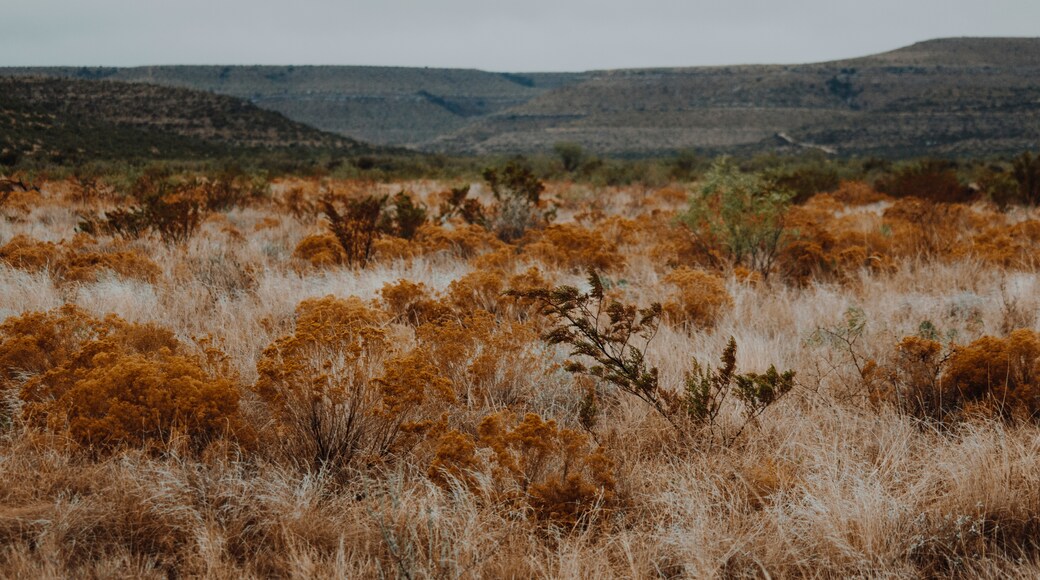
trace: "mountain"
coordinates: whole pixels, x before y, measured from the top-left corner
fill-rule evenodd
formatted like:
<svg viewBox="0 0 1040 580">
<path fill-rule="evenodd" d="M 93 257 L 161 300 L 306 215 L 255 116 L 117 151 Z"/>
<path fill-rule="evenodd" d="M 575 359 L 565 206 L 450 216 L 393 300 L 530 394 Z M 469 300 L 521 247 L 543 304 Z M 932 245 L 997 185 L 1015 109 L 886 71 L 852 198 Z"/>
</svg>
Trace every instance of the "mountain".
<svg viewBox="0 0 1040 580">
<path fill-rule="evenodd" d="M 26 156 L 54 159 L 142 158 L 201 158 L 257 149 L 295 151 L 323 149 L 349 153 L 367 152 L 368 148 L 351 139 L 325 132 L 289 119 L 278 113 L 262 109 L 244 100 L 197 90 L 142 84 L 46 77 L 16 76 L 0 78 L 0 151 L 8 159 Z"/>
<path fill-rule="evenodd" d="M 921 43 L 877 56 L 818 64 L 606 71 L 584 81 L 541 95 L 517 107 L 491 115 L 427 145 L 431 149 L 479 152 L 543 150 L 558 141 L 574 141 L 601 153 L 660 153 L 686 148 L 710 151 L 757 151 L 796 147 L 815 147 L 834 152 L 889 155 L 936 154 L 974 154 L 1022 150 L 1040 143 L 1040 39 L 947 39 Z"/>
<path fill-rule="evenodd" d="M 585 75 L 565 73 L 508 74 L 461 69 L 345 66 L 151 66 L 130 68 L 79 68 L 69 67 L 0 69 L 0 75 L 44 75 L 83 79 L 134 82 L 195 89 L 247 99 L 262 108 L 278 112 L 296 121 L 373 144 L 416 147 L 466 126 L 473 120 L 519 105 L 550 90 L 581 80 Z"/>
<path fill-rule="evenodd" d="M 869 57 L 803 65 L 762 65 L 517 74 L 451 69 L 323 66 L 174 66 L 86 69 L 80 68 L 0 69 L 0 75 L 40 74 L 79 78 L 95 78 L 193 88 L 240 97 L 299 122 L 364 141 L 448 153 L 513 153 L 547 151 L 557 142 L 574 141 L 597 153 L 616 155 L 652 155 L 690 149 L 711 153 L 815 148 L 834 153 L 896 156 L 921 154 L 972 155 L 1020 151 L 1040 143 L 1040 38 L 956 38 L 929 41 Z"/>
</svg>

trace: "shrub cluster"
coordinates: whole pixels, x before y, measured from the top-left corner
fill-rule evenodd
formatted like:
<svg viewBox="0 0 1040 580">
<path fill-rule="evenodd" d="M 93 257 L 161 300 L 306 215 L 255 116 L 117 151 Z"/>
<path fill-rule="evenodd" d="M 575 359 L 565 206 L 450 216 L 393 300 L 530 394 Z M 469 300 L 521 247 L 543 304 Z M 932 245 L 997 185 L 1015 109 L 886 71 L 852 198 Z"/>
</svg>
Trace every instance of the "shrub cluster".
<svg viewBox="0 0 1040 580">
<path fill-rule="evenodd" d="M 27 314 L 9 319 L 0 326 L 0 361 L 4 390 L 17 389 L 25 420 L 58 432 L 66 432 L 78 444 L 100 451 L 132 445 L 169 443 L 175 435 L 183 435 L 198 449 L 221 436 L 248 438 L 249 434 L 239 415 L 237 386 L 231 378 L 212 375 L 204 369 L 205 363 L 165 329 L 152 325 L 131 324 L 113 316 L 100 320 L 73 306 L 66 306 L 53 311 Z"/>
</svg>

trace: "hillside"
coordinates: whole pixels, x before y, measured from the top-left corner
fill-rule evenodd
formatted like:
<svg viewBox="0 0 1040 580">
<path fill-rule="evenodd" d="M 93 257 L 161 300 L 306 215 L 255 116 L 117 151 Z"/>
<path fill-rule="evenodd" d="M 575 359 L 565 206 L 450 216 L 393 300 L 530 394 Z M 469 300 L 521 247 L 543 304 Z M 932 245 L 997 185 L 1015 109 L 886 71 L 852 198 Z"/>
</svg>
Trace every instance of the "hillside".
<svg viewBox="0 0 1040 580">
<path fill-rule="evenodd" d="M 950 39 L 923 43 L 874 57 L 799 66 L 753 66 L 607 71 L 584 82 L 548 93 L 510 110 L 490 116 L 430 145 L 436 149 L 479 152 L 539 150 L 561 140 L 575 141 L 602 153 L 653 153 L 684 148 L 708 150 L 765 150 L 794 143 L 819 145 L 831 151 L 896 155 L 929 153 L 966 154 L 1019 150 L 1037 144 L 1040 132 L 1040 39 Z"/>
<path fill-rule="evenodd" d="M 144 84 L 34 77 L 0 77 L 0 148 L 7 157 L 37 157 L 55 160 L 73 159 L 153 157 L 172 158 L 210 157 L 238 150 L 262 148 L 288 150 L 331 149 L 360 152 L 366 149 L 355 141 L 312 128 L 242 100 L 201 91 Z"/>
<path fill-rule="evenodd" d="M 190 88 L 247 99 L 260 107 L 281 113 L 294 120 L 370 143 L 388 145 L 417 146 L 465 127 L 473 120 L 519 105 L 550 90 L 583 79 L 583 74 L 523 74 L 493 73 L 476 70 L 346 66 L 154 66 L 130 68 L 36 68 L 0 69 L 0 74 L 37 74 L 85 79 L 102 79 Z"/>
<path fill-rule="evenodd" d="M 493 73 L 474 70 L 339 66 L 169 66 L 126 68 L 72 68 L 0 69 L 6 75 L 32 74 L 151 83 L 204 90 L 240 97 L 299 122 L 366 142 L 450 153 L 508 153 L 546 151 L 559 141 L 574 141 L 597 153 L 616 155 L 664 154 L 687 148 L 704 152 L 757 152 L 814 147 L 841 154 L 912 155 L 973 155 L 1017 151 L 1037 145 L 1040 135 L 1040 38 L 958 38 L 933 40 L 869 57 L 804 65 L 766 65 L 599 71 L 580 73 Z"/>
</svg>

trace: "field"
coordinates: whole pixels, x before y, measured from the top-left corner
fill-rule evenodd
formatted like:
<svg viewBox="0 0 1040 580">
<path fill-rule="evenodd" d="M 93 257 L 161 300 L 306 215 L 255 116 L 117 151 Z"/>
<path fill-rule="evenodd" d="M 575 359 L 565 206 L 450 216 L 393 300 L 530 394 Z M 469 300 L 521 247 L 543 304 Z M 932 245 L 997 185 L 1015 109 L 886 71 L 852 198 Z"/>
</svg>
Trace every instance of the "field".
<svg viewBox="0 0 1040 580">
<path fill-rule="evenodd" d="M 995 203 L 981 194 L 954 204 L 905 189 L 886 195 L 869 183 L 848 181 L 796 204 L 761 178 L 720 162 L 697 182 L 612 187 L 536 179 L 519 165 L 507 164 L 472 182 L 377 182 L 287 177 L 261 182 L 242 175 L 143 174 L 127 184 L 56 176 L 22 184 L 6 180 L 0 199 L 0 568 L 7 577 L 351 577 L 455 578 L 748 577 L 1040 577 L 1040 272 L 1040 209 Z"/>
</svg>

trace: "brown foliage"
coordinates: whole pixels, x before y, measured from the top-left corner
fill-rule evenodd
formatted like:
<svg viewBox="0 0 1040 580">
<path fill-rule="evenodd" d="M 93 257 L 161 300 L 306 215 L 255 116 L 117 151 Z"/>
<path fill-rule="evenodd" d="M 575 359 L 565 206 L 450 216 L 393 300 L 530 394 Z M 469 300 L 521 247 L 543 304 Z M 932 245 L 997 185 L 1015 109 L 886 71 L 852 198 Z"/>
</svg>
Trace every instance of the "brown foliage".
<svg viewBox="0 0 1040 580">
<path fill-rule="evenodd" d="M 304 237 L 298 244 L 294 250 L 293 257 L 307 262 L 315 268 L 325 268 L 344 263 L 345 259 L 342 247 L 334 235 L 330 233 L 322 233 Z"/>
<path fill-rule="evenodd" d="M 676 288 L 672 299 L 664 303 L 662 307 L 666 318 L 673 324 L 686 325 L 701 328 L 712 328 L 724 311 L 732 307 L 733 303 L 722 278 L 710 272 L 682 267 L 671 272 L 663 280 Z"/>
<path fill-rule="evenodd" d="M 625 262 L 616 245 L 608 241 L 596 230 L 589 229 L 570 224 L 551 225 L 537 235 L 533 242 L 525 246 L 525 252 L 550 265 L 576 271 L 584 271 L 590 268 L 606 272 L 615 271 L 623 267 Z"/>
<path fill-rule="evenodd" d="M 462 403 L 469 406 L 482 404 L 497 407 L 515 404 L 530 394 L 530 388 L 536 384 L 537 378 L 544 370 L 544 360 L 536 349 L 537 334 L 530 324 L 514 322 L 496 324 L 494 317 L 485 311 L 479 310 L 463 317 L 443 318 L 420 326 L 416 331 L 418 341 L 429 353 L 444 375 L 451 379 Z"/>
<path fill-rule="evenodd" d="M 401 322 L 416 326 L 448 316 L 452 314 L 452 310 L 442 302 L 434 299 L 425 285 L 421 283 L 416 284 L 405 279 L 401 279 L 394 283 L 387 283 L 380 291 L 383 307 L 392 316 L 394 321 Z"/>
<path fill-rule="evenodd" d="M 536 414 L 528 413 L 520 421 L 507 411 L 487 416 L 478 426 L 476 440 L 454 431 L 442 435 L 435 457 L 430 466 L 430 475 L 442 482 L 449 475 L 473 485 L 472 473 L 484 467 L 477 454 L 477 449 L 489 449 L 491 453 L 487 463 L 496 492 L 502 499 L 528 506 L 533 516 L 540 521 L 569 528 L 589 523 L 583 519 L 593 510 L 615 507 L 617 500 L 614 464 L 601 448 L 592 448 L 587 436 L 576 431 L 559 427 L 554 420 L 545 420 Z"/>
<path fill-rule="evenodd" d="M 151 259 L 135 250 L 107 252 L 89 249 L 91 244 L 83 242 L 82 237 L 67 243 L 55 244 L 51 242 L 41 242 L 27 236 L 19 235 L 0 248 L 0 261 L 13 267 L 35 273 L 46 269 L 66 282 L 96 282 L 103 272 L 110 271 L 123 278 L 155 283 L 161 277 L 161 270 Z"/>
<path fill-rule="evenodd" d="M 41 242 L 25 235 L 16 235 L 0 248 L 0 261 L 14 268 L 34 272 L 38 272 L 54 265 L 60 260 L 61 250 L 59 246 L 51 242 Z"/>
<path fill-rule="evenodd" d="M 45 313 L 30 313 L 8 321 L 0 329 L 0 358 L 8 385 L 22 379 L 20 398 L 25 402 L 24 415 L 32 423 L 68 433 L 78 443 L 101 451 L 123 446 L 168 442 L 176 432 L 185 435 L 197 449 L 223 435 L 245 436 L 246 432 L 238 417 L 238 391 L 233 381 L 204 372 L 201 361 L 187 351 L 168 330 L 152 325 L 129 324 L 112 315 L 101 322 L 72 306 Z"/>
<path fill-rule="evenodd" d="M 278 339 L 264 350 L 257 365 L 259 377 L 254 389 L 267 406 L 276 425 L 276 433 L 294 459 L 302 458 L 313 467 L 345 468 L 359 462 L 367 464 L 382 461 L 409 448 L 436 425 L 433 402 L 453 399 L 449 381 L 441 376 L 423 350 L 394 356 L 386 333 L 382 328 L 383 315 L 356 298 L 342 299 L 328 297 L 303 301 L 297 309 L 295 332 Z"/>
<path fill-rule="evenodd" d="M 1005 338 L 985 336 L 963 347 L 955 348 L 949 358 L 944 375 L 944 380 L 953 402 L 1000 415 L 1034 418 L 1040 413 L 1040 335 L 1031 329 L 1018 329 Z"/>
</svg>

